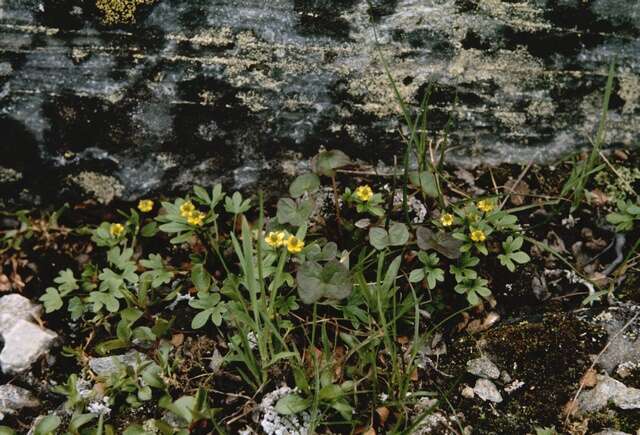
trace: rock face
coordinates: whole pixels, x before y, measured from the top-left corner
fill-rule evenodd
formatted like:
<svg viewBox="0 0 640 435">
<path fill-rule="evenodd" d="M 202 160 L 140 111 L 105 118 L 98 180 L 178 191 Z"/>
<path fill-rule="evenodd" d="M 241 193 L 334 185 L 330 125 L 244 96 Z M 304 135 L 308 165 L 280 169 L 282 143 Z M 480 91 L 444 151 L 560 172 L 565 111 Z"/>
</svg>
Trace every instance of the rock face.
<svg viewBox="0 0 640 435">
<path fill-rule="evenodd" d="M 640 4 L 635 0 L 521 0 L 268 0 L 160 0 L 135 12 L 136 23 L 106 25 L 93 0 L 4 0 L 0 5 L 0 127 L 4 137 L 0 147 L 0 187 L 6 193 L 27 187 L 43 197 L 82 194 L 106 203 L 115 198 L 132 199 L 156 190 L 180 189 L 192 181 L 207 183 L 220 179 L 238 187 L 247 186 L 315 153 L 320 145 L 340 148 L 369 162 L 388 161 L 402 149 L 397 131 L 400 116 L 379 55 L 386 59 L 401 94 L 414 106 L 429 94 L 429 129 L 442 132 L 450 120 L 451 159 L 477 162 L 549 158 L 587 144 L 597 123 L 609 61 L 618 58 L 607 143 L 629 145 L 638 143 L 640 124 L 631 121 L 640 114 Z M 376 24 L 380 50 L 376 48 L 372 21 Z"/>
<path fill-rule="evenodd" d="M 9 374 L 27 371 L 36 360 L 46 353 L 56 338 L 57 334 L 34 323 L 33 316 L 40 313 L 41 307 L 32 303 L 22 296 L 15 294 L 0 297 L 0 334 L 4 343 L 0 356 L 0 366 L 3 372 Z"/>
</svg>

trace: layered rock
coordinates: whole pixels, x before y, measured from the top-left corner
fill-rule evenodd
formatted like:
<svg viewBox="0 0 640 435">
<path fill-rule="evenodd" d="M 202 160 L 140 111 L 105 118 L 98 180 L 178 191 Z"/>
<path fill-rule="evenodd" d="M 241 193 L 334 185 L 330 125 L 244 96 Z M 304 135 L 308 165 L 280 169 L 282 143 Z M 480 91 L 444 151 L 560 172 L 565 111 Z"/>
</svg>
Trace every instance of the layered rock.
<svg viewBox="0 0 640 435">
<path fill-rule="evenodd" d="M 387 61 L 400 93 L 415 106 L 429 93 L 429 128 L 434 134 L 446 128 L 450 119 L 450 158 L 468 162 L 547 159 L 587 145 L 597 123 L 608 64 L 616 57 L 616 76 L 607 144 L 631 146 L 638 142 L 640 127 L 634 120 L 640 113 L 640 7 L 635 0 L 525 0 L 517 2 L 497 0 L 244 0 L 163 0 L 138 8 L 135 24 L 105 25 L 93 0 L 5 0 L 0 7 L 0 125 L 4 138 L 0 146 L 0 184 L 9 194 L 26 187 L 46 198 L 82 194 L 106 203 L 115 198 L 133 199 L 153 191 L 179 189 L 194 181 L 206 184 L 219 179 L 242 188 L 296 166 L 288 163 L 311 156 L 321 145 L 340 148 L 371 163 L 388 162 L 401 150 L 398 109 L 380 55 Z"/>
</svg>

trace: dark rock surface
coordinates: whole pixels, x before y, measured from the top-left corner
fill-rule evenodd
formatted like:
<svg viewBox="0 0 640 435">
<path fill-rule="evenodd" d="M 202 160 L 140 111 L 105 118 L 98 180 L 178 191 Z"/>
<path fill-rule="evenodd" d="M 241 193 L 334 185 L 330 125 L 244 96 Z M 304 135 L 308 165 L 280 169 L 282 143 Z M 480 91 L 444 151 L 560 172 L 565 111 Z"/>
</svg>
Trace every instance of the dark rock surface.
<svg viewBox="0 0 640 435">
<path fill-rule="evenodd" d="M 615 85 L 607 144 L 634 146 L 640 135 L 640 91 L 640 4 L 635 0 L 371 0 L 163 0 L 137 8 L 136 23 L 106 26 L 93 0 L 3 0 L 0 9 L 0 195 L 16 199 L 25 187 L 44 200 L 89 194 L 106 203 L 114 198 L 133 199 L 151 192 L 177 190 L 192 182 L 210 183 L 219 179 L 242 188 L 260 181 L 277 184 L 281 177 L 266 177 L 289 172 L 323 146 L 340 148 L 370 163 L 389 162 L 401 148 L 397 131 L 399 116 L 376 47 L 370 19 L 375 21 L 382 50 L 402 93 L 413 105 L 419 103 L 431 85 L 429 124 L 433 132 L 442 131 L 451 116 L 451 158 L 467 163 L 547 159 L 587 145 L 597 123 L 608 63 L 617 57 Z"/>
</svg>

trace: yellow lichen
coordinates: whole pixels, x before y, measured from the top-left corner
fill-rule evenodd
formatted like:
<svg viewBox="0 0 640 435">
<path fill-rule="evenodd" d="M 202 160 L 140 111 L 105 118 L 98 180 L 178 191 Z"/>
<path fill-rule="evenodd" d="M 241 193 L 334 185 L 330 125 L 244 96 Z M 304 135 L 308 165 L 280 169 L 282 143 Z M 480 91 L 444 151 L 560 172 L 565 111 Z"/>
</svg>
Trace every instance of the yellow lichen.
<svg viewBox="0 0 640 435">
<path fill-rule="evenodd" d="M 81 171 L 78 175 L 68 178 L 69 181 L 72 181 L 83 189 L 87 193 L 92 194 L 97 201 L 103 204 L 108 204 L 115 198 L 120 196 L 124 190 L 124 186 L 114 177 L 93 172 L 87 171 Z"/>
<path fill-rule="evenodd" d="M 109 24 L 111 25 L 125 23 L 131 23 L 135 22 L 135 14 L 138 7 L 151 4 L 155 2 L 155 0 L 96 0 L 96 7 L 103 15 L 102 19 L 105 24 Z"/>
</svg>

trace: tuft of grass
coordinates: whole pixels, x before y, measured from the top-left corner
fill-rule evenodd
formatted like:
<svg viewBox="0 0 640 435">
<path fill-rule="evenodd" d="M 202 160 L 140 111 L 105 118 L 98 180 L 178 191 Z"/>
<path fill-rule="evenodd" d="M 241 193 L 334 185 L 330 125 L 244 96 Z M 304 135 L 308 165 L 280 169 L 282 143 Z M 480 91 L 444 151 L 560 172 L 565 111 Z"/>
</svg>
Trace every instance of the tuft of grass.
<svg viewBox="0 0 640 435">
<path fill-rule="evenodd" d="M 573 169 L 568 179 L 563 187 L 561 194 L 570 198 L 572 202 L 572 210 L 577 209 L 584 200 L 586 186 L 592 176 L 604 168 L 604 164 L 600 163 L 600 152 L 605 139 L 607 120 L 610 99 L 613 88 L 613 81 L 615 74 L 615 62 L 612 61 L 609 67 L 607 79 L 603 97 L 601 115 L 596 135 L 592 142 L 591 152 L 586 160 L 580 161 L 575 160 Z"/>
</svg>

